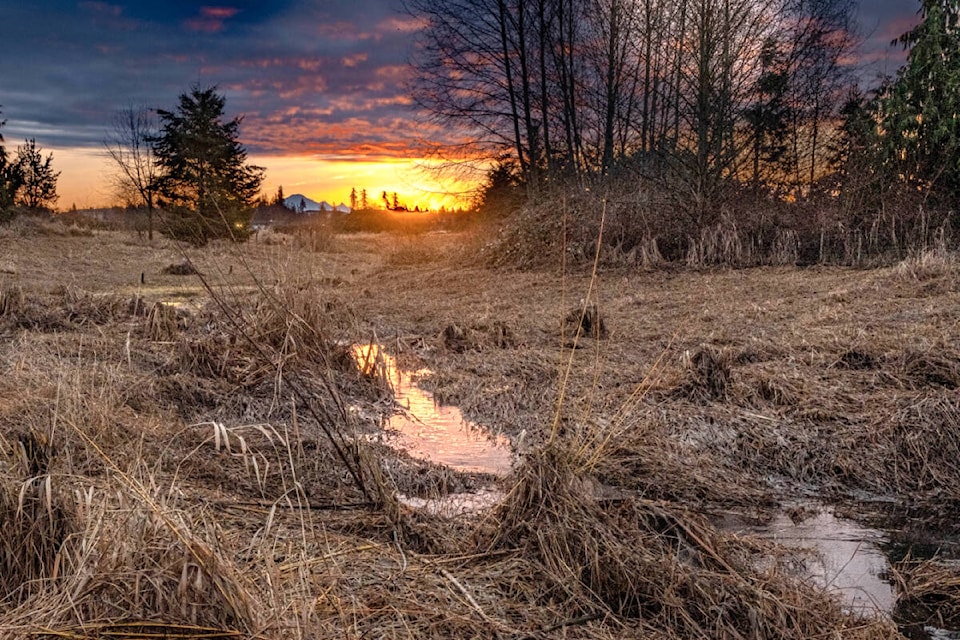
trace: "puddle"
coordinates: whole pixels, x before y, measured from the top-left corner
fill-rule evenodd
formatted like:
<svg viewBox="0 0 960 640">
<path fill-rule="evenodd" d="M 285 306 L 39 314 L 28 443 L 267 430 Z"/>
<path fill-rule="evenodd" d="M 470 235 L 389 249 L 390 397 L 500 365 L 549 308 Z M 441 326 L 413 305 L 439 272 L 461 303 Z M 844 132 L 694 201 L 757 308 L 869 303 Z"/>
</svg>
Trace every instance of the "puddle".
<svg viewBox="0 0 960 640">
<path fill-rule="evenodd" d="M 929 546 L 930 555 L 941 553 L 947 541 L 927 543 L 905 540 L 891 542 L 890 536 L 880 530 L 864 527 L 853 521 L 837 517 L 830 509 L 816 504 L 811 506 L 817 514 L 795 523 L 785 514 L 780 514 L 770 522 L 762 525 L 746 525 L 734 518 L 719 525 L 729 530 L 770 539 L 788 547 L 805 549 L 810 552 L 803 555 L 804 565 L 801 575 L 815 584 L 839 595 L 843 605 L 848 611 L 867 617 L 893 618 L 907 637 L 919 640 L 937 639 L 944 640 L 958 640 L 960 632 L 916 623 L 903 617 L 903 612 L 898 610 L 896 589 L 885 579 L 893 562 L 899 561 L 907 553 L 914 557 L 924 557 L 923 551 Z"/>
<path fill-rule="evenodd" d="M 763 526 L 733 527 L 737 531 L 771 539 L 787 547 L 810 549 L 811 553 L 804 555 L 806 577 L 815 584 L 840 595 L 845 608 L 852 612 L 866 616 L 888 616 L 893 612 L 896 596 L 893 586 L 881 577 L 889 570 L 889 563 L 880 546 L 887 542 L 887 536 L 879 531 L 862 527 L 854 522 L 836 517 L 829 509 L 822 511 L 795 524 L 786 514 L 781 514 Z"/>
<path fill-rule="evenodd" d="M 424 370 L 413 372 L 403 370 L 398 367 L 394 358 L 375 345 L 359 345 L 354 347 L 354 356 L 361 370 L 379 367 L 392 385 L 396 402 L 404 411 L 385 417 L 383 425 L 386 443 L 404 450 L 415 457 L 447 466 L 457 471 L 490 474 L 502 476 L 509 472 L 512 461 L 509 440 L 503 436 L 491 437 L 486 430 L 465 420 L 457 407 L 438 404 L 431 393 L 421 389 L 414 383 L 414 378 L 430 373 Z"/>
</svg>

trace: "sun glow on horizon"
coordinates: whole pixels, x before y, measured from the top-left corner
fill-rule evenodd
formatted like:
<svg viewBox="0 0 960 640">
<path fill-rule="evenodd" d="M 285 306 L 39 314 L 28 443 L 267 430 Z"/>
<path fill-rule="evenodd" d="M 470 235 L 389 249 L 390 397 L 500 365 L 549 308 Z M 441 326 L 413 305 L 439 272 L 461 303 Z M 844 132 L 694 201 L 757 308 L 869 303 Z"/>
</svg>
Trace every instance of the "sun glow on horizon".
<svg viewBox="0 0 960 640">
<path fill-rule="evenodd" d="M 250 155 L 248 162 L 267 169 L 260 191 L 270 200 L 281 186 L 287 196 L 299 193 L 317 201 L 324 200 L 333 204 L 350 203 L 350 191 L 356 188 L 358 197 L 362 189 L 367 189 L 368 204 L 376 209 L 383 206 L 381 194 L 385 191 L 391 200 L 395 192 L 399 201 L 411 209 L 430 210 L 464 208 L 470 207 L 476 185 L 466 181 L 441 179 L 430 169 L 430 162 L 416 158 L 394 158 L 388 157 L 364 159 L 308 156 L 276 156 Z M 117 169 L 102 150 L 87 148 L 42 148 L 43 154 L 54 153 L 53 168 L 61 173 L 57 183 L 57 210 L 67 210 L 75 206 L 82 209 L 114 206 L 122 203 L 114 184 Z"/>
<path fill-rule="evenodd" d="M 414 158 L 343 159 L 306 156 L 275 156 L 271 157 L 252 157 L 251 161 L 267 168 L 267 174 L 261 190 L 270 198 L 281 185 L 286 196 L 299 193 L 318 201 L 325 200 L 331 204 L 350 203 L 351 190 L 356 188 L 358 199 L 362 190 L 366 188 L 369 205 L 374 208 L 381 208 L 383 191 L 391 200 L 395 192 L 399 201 L 410 209 L 435 210 L 444 207 L 448 209 L 470 206 L 475 185 L 464 181 L 440 180 L 434 175 L 426 161 Z"/>
</svg>

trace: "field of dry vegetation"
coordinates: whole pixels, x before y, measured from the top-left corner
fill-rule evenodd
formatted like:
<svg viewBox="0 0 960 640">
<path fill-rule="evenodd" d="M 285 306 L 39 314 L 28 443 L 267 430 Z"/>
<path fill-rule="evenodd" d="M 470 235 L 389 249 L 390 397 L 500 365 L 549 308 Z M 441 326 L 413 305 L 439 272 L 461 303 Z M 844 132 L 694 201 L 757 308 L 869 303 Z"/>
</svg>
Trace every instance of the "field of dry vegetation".
<svg viewBox="0 0 960 640">
<path fill-rule="evenodd" d="M 714 525 L 731 514 L 760 522 L 810 499 L 891 531 L 956 533 L 960 491 L 960 261 L 934 250 L 884 269 L 768 267 L 728 270 L 561 267 L 561 258 L 530 271 L 489 264 L 488 245 L 468 232 L 416 235 L 354 234 L 304 239 L 266 231 L 247 244 L 186 249 L 162 239 L 149 244 L 128 232 L 80 229 L 24 218 L 0 232 L 0 637 L 123 638 L 895 638 L 908 629 L 885 617 L 858 617 L 806 579 L 789 551 Z M 378 442 L 376 416 L 391 407 L 390 381 L 355 364 L 351 344 L 380 343 L 405 367 L 432 371 L 420 384 L 471 419 L 513 439 L 517 462 L 507 478 L 474 477 L 417 461 Z M 902 611 L 911 610 L 917 627 L 960 628 L 960 571 L 941 558 L 920 562 L 908 558 L 891 569 Z M 408 507 L 397 494 L 429 497 L 493 483 L 505 493 L 500 503 L 474 516 L 446 517 Z"/>
</svg>

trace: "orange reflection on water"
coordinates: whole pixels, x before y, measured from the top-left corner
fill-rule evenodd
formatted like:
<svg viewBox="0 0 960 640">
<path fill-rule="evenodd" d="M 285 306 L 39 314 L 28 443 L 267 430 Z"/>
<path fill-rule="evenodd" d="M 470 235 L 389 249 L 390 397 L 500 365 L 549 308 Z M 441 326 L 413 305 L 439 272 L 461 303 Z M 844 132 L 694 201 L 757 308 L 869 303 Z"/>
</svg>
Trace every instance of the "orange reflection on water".
<svg viewBox="0 0 960 640">
<path fill-rule="evenodd" d="M 414 374 L 423 375 L 424 371 L 412 373 L 399 369 L 394 358 L 375 345 L 354 345 L 354 356 L 361 370 L 383 375 L 391 382 L 396 402 L 405 409 L 388 417 L 384 424 L 389 444 L 403 449 L 415 457 L 447 466 L 460 471 L 504 475 L 509 472 L 512 458 L 508 439 L 503 436 L 491 437 L 487 431 L 465 420 L 457 407 L 438 405 L 432 394 L 419 388 L 412 380 Z"/>
</svg>

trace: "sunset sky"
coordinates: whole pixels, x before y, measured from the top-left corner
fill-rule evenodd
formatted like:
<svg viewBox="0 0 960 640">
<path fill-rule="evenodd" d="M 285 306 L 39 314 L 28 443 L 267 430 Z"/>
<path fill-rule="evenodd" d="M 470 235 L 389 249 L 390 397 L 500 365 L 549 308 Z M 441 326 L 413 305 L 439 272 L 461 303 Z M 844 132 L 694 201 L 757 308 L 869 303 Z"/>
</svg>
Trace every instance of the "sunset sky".
<svg viewBox="0 0 960 640">
<path fill-rule="evenodd" d="M 443 191 L 463 188 L 440 183 L 421 170 L 426 144 L 441 141 L 448 132 L 433 130 L 416 113 L 404 85 L 410 74 L 406 64 L 419 23 L 402 12 L 401 0 L 246 0 L 170 1 L 0 0 L 0 105 L 7 124 L 2 131 L 9 151 L 31 136 L 45 152 L 54 152 L 54 167 L 60 171 L 58 208 L 101 206 L 115 201 L 101 145 L 113 113 L 127 106 L 174 108 L 178 95 L 195 86 L 217 85 L 226 97 L 228 116 L 244 114 L 241 136 L 253 162 L 267 168 L 263 191 L 272 195 L 281 184 L 286 194 L 302 193 L 316 200 L 348 201 L 351 188 L 366 188 L 374 200 L 381 191 L 398 191 L 409 205 L 438 206 Z M 888 43 L 917 21 L 918 0 L 863 0 L 858 19 L 864 43 L 858 57 L 870 66 L 860 74 L 867 84 L 879 73 L 894 74 L 904 55 Z"/>
</svg>

